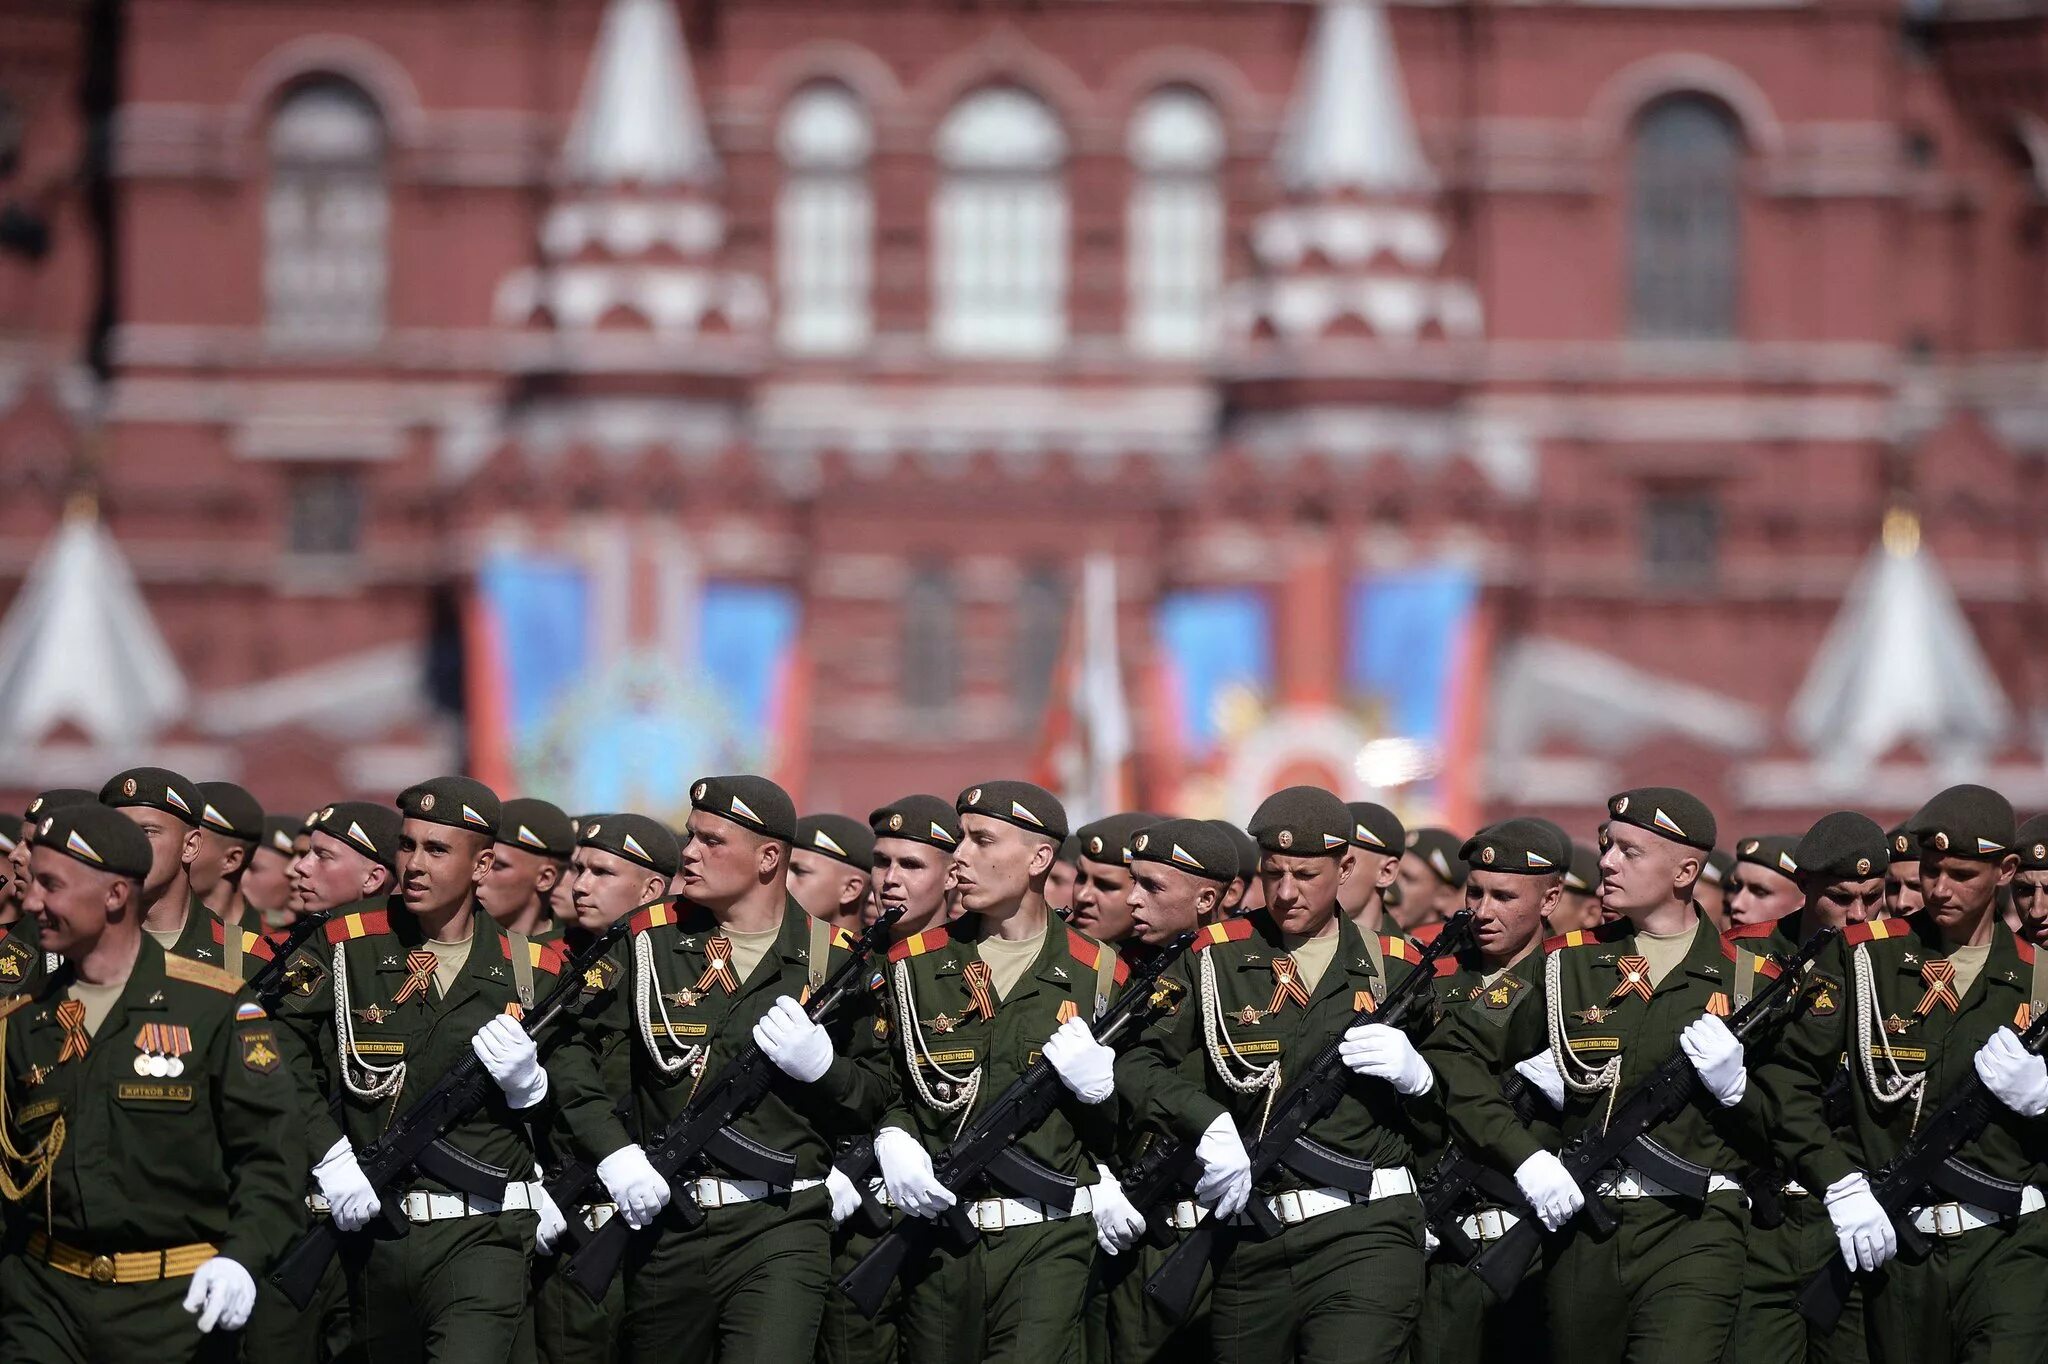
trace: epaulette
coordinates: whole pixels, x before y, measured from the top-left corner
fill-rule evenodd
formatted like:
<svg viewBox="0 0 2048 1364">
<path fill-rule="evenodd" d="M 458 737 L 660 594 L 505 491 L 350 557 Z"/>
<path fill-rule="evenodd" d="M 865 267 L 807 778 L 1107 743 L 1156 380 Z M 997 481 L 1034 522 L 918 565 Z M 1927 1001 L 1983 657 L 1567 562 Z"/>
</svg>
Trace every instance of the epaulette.
<svg viewBox="0 0 2048 1364">
<path fill-rule="evenodd" d="M 232 995 L 241 990 L 243 983 L 241 979 L 218 967 L 167 954 L 165 958 L 165 971 L 168 978 L 198 985 Z"/>
<path fill-rule="evenodd" d="M 1738 926 L 1721 935 L 1726 941 L 1744 940 L 1770 936 L 1777 928 L 1776 921 L 1766 921 L 1758 923 Z"/>
<path fill-rule="evenodd" d="M 324 928 L 325 937 L 330 944 L 338 944 L 353 939 L 382 934 L 389 932 L 388 911 L 378 910 L 343 915 L 330 920 Z"/>
<path fill-rule="evenodd" d="M 1380 934 L 1380 940 L 1385 955 L 1411 964 L 1420 960 L 1422 954 L 1416 950 L 1410 939 L 1394 935 Z"/>
<path fill-rule="evenodd" d="M 1412 943 L 1426 946 L 1434 942 L 1443 930 L 1443 921 L 1438 921 L 1418 926 L 1412 933 L 1407 935 L 1407 939 Z"/>
<path fill-rule="evenodd" d="M 8 997 L 0 1001 L 0 1020 L 3 1020 L 30 1003 L 35 1002 L 36 996 L 27 992 L 23 992 Z"/>
<path fill-rule="evenodd" d="M 1191 950 L 1197 953 L 1224 942 L 1245 940 L 1252 935 L 1252 924 L 1248 918 L 1235 918 L 1203 926 L 1199 929 Z"/>
<path fill-rule="evenodd" d="M 2035 947 L 2024 939 L 2015 935 L 2014 944 L 2020 960 L 2023 965 L 2032 966 L 2035 960 Z"/>
<path fill-rule="evenodd" d="M 1546 953 L 1571 948 L 1609 943 L 1634 931 L 1627 919 L 1618 919 L 1590 930 L 1573 930 L 1545 941 L 1542 948 Z"/>
<path fill-rule="evenodd" d="M 1070 928 L 1068 932 L 1070 954 L 1082 965 L 1091 969 L 1098 965 L 1101 952 L 1108 949 Z M 1127 981 L 1130 973 L 1128 964 L 1120 957 L 1113 954 L 1114 960 L 1113 974 L 1115 982 L 1120 985 Z"/>
<path fill-rule="evenodd" d="M 558 942 L 539 942 L 528 939 L 526 944 L 531 967 L 559 976 L 566 965 L 566 954 Z M 510 935 L 500 933 L 501 953 L 508 962 L 513 955 Z"/>
<path fill-rule="evenodd" d="M 242 950 L 245 954 L 254 956 L 266 961 L 274 959 L 274 949 L 267 939 L 247 930 L 240 930 L 242 938 Z M 213 942 L 217 945 L 225 945 L 225 926 L 219 919 L 212 919 Z"/>
<path fill-rule="evenodd" d="M 1843 938 L 1845 945 L 1851 947 L 1874 941 L 1879 941 L 1909 935 L 1913 928 L 1905 918 L 1888 918 L 1847 926 Z"/>
<path fill-rule="evenodd" d="M 842 928 L 833 928 L 830 940 L 830 946 L 843 950 L 851 950 L 857 941 L 854 936 Z"/>
<path fill-rule="evenodd" d="M 942 925 L 893 943 L 890 947 L 887 956 L 892 963 L 938 950 L 950 943 L 950 936 Z"/>
</svg>

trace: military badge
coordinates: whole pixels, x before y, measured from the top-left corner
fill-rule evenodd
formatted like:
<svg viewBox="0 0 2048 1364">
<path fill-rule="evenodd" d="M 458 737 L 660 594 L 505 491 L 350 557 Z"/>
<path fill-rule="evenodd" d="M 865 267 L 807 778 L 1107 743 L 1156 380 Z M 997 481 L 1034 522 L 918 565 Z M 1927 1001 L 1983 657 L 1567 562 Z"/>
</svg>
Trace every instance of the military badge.
<svg viewBox="0 0 2048 1364">
<path fill-rule="evenodd" d="M 257 1073 L 268 1074 L 278 1069 L 281 1059 L 273 1033 L 267 1029 L 250 1029 L 240 1036 L 242 1059 L 245 1069 Z"/>
<path fill-rule="evenodd" d="M 1832 1016 L 1839 1008 L 1839 986 L 1828 978 L 1816 975 L 1808 984 L 1803 993 L 1806 1008 L 1813 1016 L 1820 1017 Z"/>
<path fill-rule="evenodd" d="M 611 958 L 602 958 L 583 973 L 583 992 L 587 995 L 596 995 L 612 987 L 619 975 L 619 967 Z"/>
</svg>

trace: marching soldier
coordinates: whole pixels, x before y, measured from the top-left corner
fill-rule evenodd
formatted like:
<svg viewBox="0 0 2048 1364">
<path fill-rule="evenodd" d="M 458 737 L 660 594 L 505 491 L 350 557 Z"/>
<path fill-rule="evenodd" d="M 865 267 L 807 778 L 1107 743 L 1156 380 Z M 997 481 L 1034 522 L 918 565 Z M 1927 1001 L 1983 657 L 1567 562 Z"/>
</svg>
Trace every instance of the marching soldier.
<svg viewBox="0 0 2048 1364">
<path fill-rule="evenodd" d="M 1057 915 L 1064 918 L 1071 908 L 1075 887 L 1079 877 L 1079 838 L 1070 834 L 1061 843 L 1052 869 L 1048 876 L 1045 894 L 1048 907 Z"/>
<path fill-rule="evenodd" d="M 1903 918 L 1918 912 L 1923 904 L 1920 888 L 1919 865 L 1920 852 L 1918 842 L 1905 824 L 1900 824 L 1887 832 L 1891 858 L 1886 877 L 1886 917 Z"/>
<path fill-rule="evenodd" d="M 1227 887 L 1216 918 L 1232 917 L 1257 906 L 1246 903 L 1257 886 L 1258 848 L 1256 843 L 1243 828 L 1227 820 L 1212 819 L 1205 821 L 1225 836 L 1231 843 L 1237 854 L 1237 875 Z"/>
<path fill-rule="evenodd" d="M 245 975 L 244 950 L 263 937 L 265 926 L 257 914 L 250 913 L 241 888 L 251 855 L 262 836 L 264 815 L 261 806 L 247 790 L 230 782 L 204 782 L 196 785 L 202 800 L 197 828 L 199 834 L 185 868 L 192 895 L 223 928 L 215 940 L 220 949 L 222 967 L 237 976 Z M 269 954 L 266 942 L 258 958 L 259 962 Z"/>
<path fill-rule="evenodd" d="M 56 807 L 37 824 L 27 901 L 46 948 L 65 959 L 53 974 L 0 1005 L 5 1071 L 0 1120 L 0 1181 L 16 1231 L 34 1227 L 0 1262 L 0 1334 L 9 1357 L 46 1364 L 126 1364 L 231 1359 L 255 1298 L 255 1281 L 290 1237 L 303 1157 L 295 1099 L 274 1025 L 234 978 L 218 968 L 169 955 L 141 927 L 142 882 L 155 870 L 156 849 L 135 822 L 94 803 Z"/>
<path fill-rule="evenodd" d="M 477 891 L 477 901 L 503 930 L 522 933 L 531 941 L 549 942 L 562 932 L 551 907 L 560 885 L 571 878 L 570 860 L 577 844 L 569 817 L 554 804 L 533 798 L 517 798 L 503 802 L 489 868 Z"/>
<path fill-rule="evenodd" d="M 1385 895 L 1398 873 L 1406 845 L 1406 833 L 1398 817 L 1384 807 L 1372 802 L 1349 802 L 1347 807 L 1351 815 L 1355 866 L 1340 895 L 1340 911 L 1356 925 L 1362 935 L 1385 933 L 1389 926 Z"/>
<path fill-rule="evenodd" d="M 395 888 L 401 820 L 395 808 L 370 802 L 349 801 L 326 806 L 314 814 L 306 849 L 291 863 L 292 903 L 296 914 L 329 913 L 359 904 L 368 909 L 382 908 Z"/>
<path fill-rule="evenodd" d="M 1598 851 L 1584 844 L 1572 841 L 1570 865 L 1563 875 L 1560 896 L 1544 917 L 1548 936 L 1558 936 L 1570 931 L 1595 929 L 1603 920 L 1597 893 L 1599 880 Z"/>
<path fill-rule="evenodd" d="M 141 827 L 151 843 L 154 861 L 143 888 L 143 928 L 167 953 L 223 967 L 230 952 L 235 956 L 237 976 L 252 976 L 270 956 L 268 945 L 254 932 L 238 928 L 230 945 L 227 930 L 192 889 L 188 869 L 202 846 L 201 810 L 205 802 L 196 785 L 176 773 L 162 768 L 142 767 L 122 772 L 109 780 L 98 795 L 101 803 L 120 811 Z"/>
<path fill-rule="evenodd" d="M 265 815 L 262 826 L 262 836 L 250 854 L 248 866 L 241 879 L 240 890 L 246 904 L 258 914 L 263 925 L 272 929 L 289 926 L 290 866 L 294 855 L 294 840 L 300 821 L 296 816 Z"/>
<path fill-rule="evenodd" d="M 1128 863 L 1132 836 L 1140 829 L 1158 821 L 1158 815 L 1126 811 L 1104 817 L 1074 831 L 1079 848 L 1076 879 L 1067 924 L 1097 942 L 1121 948 L 1134 930 L 1128 901 L 1132 882 Z"/>
<path fill-rule="evenodd" d="M 2035 816 L 2020 825 L 2017 835 L 2020 864 L 2012 887 L 2015 910 L 2018 916 L 2017 936 L 2033 949 L 2048 946 L 2048 816 Z"/>
<path fill-rule="evenodd" d="M 1932 1360 L 2038 1360 L 2048 1355 L 2048 1304 L 2039 1270 L 2048 1254 L 2042 1114 L 2048 1110 L 2048 1066 L 2019 1046 L 2016 1035 L 2048 998 L 2041 959 L 1997 919 L 1998 893 L 2017 873 L 2015 817 L 2004 797 L 1980 786 L 1957 786 L 1936 795 L 1908 822 L 1920 855 L 1921 913 L 1851 926 L 1838 949 L 1819 962 L 1796 1016 L 1762 1076 L 1778 1115 L 1779 1150 L 1808 1189 L 1821 1191 L 1843 1259 L 1865 1274 L 1868 1348 L 1877 1364 Z M 1868 1177 L 1899 1153 L 1921 1121 L 1974 1073 L 2004 1107 L 1979 1137 L 1963 1146 L 1951 1163 L 1989 1178 L 1976 1188 L 2001 1189 L 2002 1207 L 1989 1207 L 1935 1187 L 1910 1219 L 1933 1243 L 1932 1253 L 1918 1262 L 1899 1255 L 1894 1225 L 1869 1190 Z M 1852 1077 L 1846 1135 L 1839 1138 L 1827 1115 L 1824 1092 L 1846 1053 Z"/>
<path fill-rule="evenodd" d="M 790 853 L 789 892 L 811 917 L 849 933 L 859 933 L 869 899 L 873 836 L 867 824 L 834 813 L 804 816 L 797 822 L 797 836 Z"/>
<path fill-rule="evenodd" d="M 1462 904 L 1467 868 L 1458 860 L 1457 851 L 1465 839 L 1441 827 L 1426 827 L 1406 831 L 1405 851 L 1396 874 L 1401 902 L 1392 908 L 1399 933 L 1411 935 L 1419 928 L 1442 921 Z"/>
<path fill-rule="evenodd" d="M 1413 949 L 1400 937 L 1365 938 L 1338 910 L 1339 890 L 1354 868 L 1351 812 L 1334 794 L 1316 788 L 1295 786 L 1266 799 L 1248 825 L 1260 848 L 1265 909 L 1209 929 L 1191 968 L 1191 1004 L 1155 1023 L 1119 1067 L 1119 1085 L 1136 1118 L 1198 1145 L 1197 1200 L 1215 1216 L 1233 1218 L 1249 1196 L 1261 1198 L 1284 1229 L 1272 1240 L 1237 1239 L 1215 1271 L 1211 1323 L 1214 1358 L 1227 1361 L 1305 1360 L 1392 1361 L 1404 1358 L 1423 1290 L 1423 1226 L 1412 1163 L 1426 1133 L 1441 1124 L 1433 1073 L 1404 1033 L 1382 1024 L 1349 1025 L 1369 999 L 1383 999 L 1413 968 Z M 1301 1065 L 1335 1039 L 1354 1078 L 1336 1107 L 1306 1132 L 1328 1168 L 1352 1171 L 1342 1183 L 1315 1187 L 1280 1165 L 1254 1193 L 1241 1129 L 1257 1134 L 1260 1115 Z M 1187 1078 L 1190 1057 L 1200 1066 L 1198 1083 Z"/>
<path fill-rule="evenodd" d="M 1735 861 L 1725 881 L 1728 918 L 1737 931 L 1759 924 L 1771 924 L 1800 911 L 1806 900 L 1799 881 L 1800 869 L 1793 854 L 1799 839 L 1795 836 L 1772 834 L 1738 839 Z"/>
</svg>

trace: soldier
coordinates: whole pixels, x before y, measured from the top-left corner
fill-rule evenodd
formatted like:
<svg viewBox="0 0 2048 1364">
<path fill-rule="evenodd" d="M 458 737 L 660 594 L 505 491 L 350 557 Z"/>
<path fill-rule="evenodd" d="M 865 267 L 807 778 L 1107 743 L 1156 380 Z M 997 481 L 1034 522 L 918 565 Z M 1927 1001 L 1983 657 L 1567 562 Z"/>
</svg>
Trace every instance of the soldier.
<svg viewBox="0 0 2048 1364">
<path fill-rule="evenodd" d="M 789 893 L 811 917 L 851 934 L 860 932 L 870 896 L 873 836 L 867 825 L 844 815 L 816 814 L 798 819 L 796 840 L 790 852 Z"/>
<path fill-rule="evenodd" d="M 1056 914 L 1064 918 L 1070 909 L 1079 875 L 1079 859 L 1080 845 L 1077 837 L 1070 835 L 1062 841 L 1052 869 L 1048 876 L 1045 894 L 1048 907 Z"/>
<path fill-rule="evenodd" d="M 1365 938 L 1338 910 L 1339 889 L 1355 868 L 1350 810 L 1334 795 L 1316 787 L 1292 787 L 1262 802 L 1248 828 L 1260 847 L 1266 908 L 1205 932 L 1193 965 L 1176 964 L 1191 986 L 1190 1003 L 1155 1023 L 1119 1067 L 1119 1086 L 1136 1118 L 1198 1145 L 1197 1199 L 1217 1217 L 1235 1217 L 1249 1195 L 1261 1198 L 1284 1229 L 1272 1239 L 1234 1238 L 1215 1272 L 1211 1324 L 1215 1359 L 1393 1361 L 1404 1357 L 1423 1290 L 1423 1226 L 1412 1163 L 1424 1133 L 1441 1124 L 1433 1073 L 1404 1033 L 1382 1024 L 1349 1025 L 1368 999 L 1382 999 L 1412 971 L 1413 949 L 1398 937 Z M 1345 1186 L 1311 1187 L 1281 1164 L 1254 1194 L 1240 1127 L 1257 1133 L 1261 1113 L 1304 1063 L 1335 1040 L 1352 1078 L 1337 1105 L 1305 1133 L 1332 1166 L 1356 1172 Z M 1187 1079 L 1190 1057 L 1201 1069 L 1198 1083 Z"/>
<path fill-rule="evenodd" d="M 1231 918 L 1258 906 L 1246 904 L 1257 887 L 1258 848 L 1256 843 L 1243 828 L 1227 820 L 1206 820 L 1230 841 L 1237 854 L 1237 875 L 1227 887 L 1216 918 Z"/>
<path fill-rule="evenodd" d="M 187 844 L 193 850 L 184 867 L 191 893 L 224 928 L 246 929 L 249 936 L 261 938 L 265 927 L 257 914 L 250 913 L 240 888 L 252 853 L 261 838 L 264 818 L 261 806 L 247 790 L 230 782 L 203 782 L 197 786 L 201 799 L 197 841 Z M 219 939 L 222 966 L 232 974 L 243 975 L 241 958 L 245 935 L 222 933 Z"/>
<path fill-rule="evenodd" d="M 704 1224 L 692 1231 L 669 1205 L 672 1185 L 655 1171 L 607 1095 L 597 1092 L 563 1117 L 630 1227 L 643 1230 L 626 1261 L 624 1291 L 625 1352 L 629 1358 L 789 1361 L 812 1355 L 830 1264 L 829 1196 L 823 1186 L 837 1138 L 870 1129 L 887 1097 L 871 1015 L 848 1010 L 821 1026 L 798 1003 L 831 972 L 838 947 L 831 928 L 805 914 L 787 892 L 788 861 L 797 818 L 782 788 L 756 775 L 698 779 L 679 868 L 683 893 L 634 915 L 627 977 L 610 989 L 601 1026 L 582 1029 L 584 1047 L 623 1035 L 631 1060 L 633 1109 L 642 1138 L 656 1135 L 685 1107 L 703 1077 L 714 1076 L 753 1041 L 781 1073 L 766 1100 L 733 1123 L 740 1137 L 794 1161 L 794 1180 L 767 1179 L 776 1166 L 739 1170 L 710 1161 L 675 1178 L 704 1212 Z"/>
<path fill-rule="evenodd" d="M 2032 817 L 2018 827 L 2017 848 L 2020 864 L 2012 888 L 2015 909 L 2019 920 L 2016 933 L 2028 946 L 2038 948 L 2048 944 L 2048 815 Z M 1889 899 L 1889 877 L 1886 891 Z"/>
<path fill-rule="evenodd" d="M 273 929 L 288 927 L 292 916 L 289 909 L 291 891 L 290 868 L 294 853 L 294 837 L 300 821 L 297 817 L 265 815 L 262 836 L 250 854 L 247 868 L 242 875 L 240 890 L 245 903 L 258 914 L 264 926 Z"/>
<path fill-rule="evenodd" d="M 231 1359 L 255 1298 L 255 1278 L 290 1237 L 303 1155 L 290 1076 L 283 1072 L 275 1027 L 233 977 L 215 967 L 169 956 L 141 927 L 142 884 L 160 851 L 134 822 L 97 804 L 72 804 L 43 815 L 32 851 L 27 904 L 46 949 L 64 958 L 55 973 L 0 1006 L 5 1095 L 0 1190 L 36 1228 L 0 1262 L 0 1334 L 9 1357 L 46 1364 L 126 1364 Z"/>
<path fill-rule="evenodd" d="M 1904 823 L 1887 832 L 1891 860 L 1886 877 L 1886 913 L 1888 917 L 1903 918 L 1918 912 L 1923 904 L 1919 879 L 1919 845 Z"/>
<path fill-rule="evenodd" d="M 1557 936 L 1569 931 L 1594 929 L 1602 920 L 1597 891 L 1599 882 L 1598 851 L 1584 844 L 1572 842 L 1570 865 L 1563 875 L 1560 895 L 1546 915 L 1545 921 L 1549 936 Z"/>
<path fill-rule="evenodd" d="M 1997 920 L 1997 894 L 2017 873 L 2015 817 L 2002 795 L 1979 786 L 1956 786 L 1937 794 L 1909 822 L 1920 856 L 1921 913 L 1851 926 L 1841 943 L 1818 963 L 1796 1016 L 1760 1077 L 1777 1115 L 1778 1150 L 1808 1189 L 1821 1190 L 1843 1259 L 1867 1274 L 1868 1348 L 1878 1364 L 1931 1360 L 2037 1360 L 2048 1356 L 2048 1304 L 2039 1270 L 2048 1251 L 2041 1116 L 2048 1108 L 2048 1066 L 2019 1046 L 2015 1035 L 2048 996 L 2040 958 Z M 1934 1244 L 1925 1260 L 1898 1257 L 1894 1225 L 1869 1190 L 1867 1172 L 1882 1168 L 1973 1071 L 2004 1108 L 1953 1160 L 2014 1190 L 2008 1207 L 1988 1209 L 1932 1188 L 1910 1219 Z M 1845 1135 L 1829 1120 L 1823 1094 L 1846 1053 L 1852 1077 Z"/>
<path fill-rule="evenodd" d="M 525 934 L 530 941 L 551 941 L 563 931 L 551 908 L 559 885 L 570 877 L 569 863 L 578 840 L 567 815 L 555 805 L 535 798 L 517 798 L 503 802 L 489 868 L 477 891 L 477 901 L 503 930 Z"/>
<path fill-rule="evenodd" d="M 1775 922 L 1799 911 L 1806 900 L 1798 879 L 1799 869 L 1794 856 L 1797 836 L 1772 834 L 1738 839 L 1734 865 L 1726 880 L 1728 917 L 1736 930 Z"/>
<path fill-rule="evenodd" d="M 143 929 L 170 954 L 223 967 L 231 952 L 235 961 L 234 973 L 245 977 L 256 973 L 270 954 L 267 943 L 249 929 L 236 929 L 234 944 L 227 943 L 228 932 L 192 889 L 188 870 L 204 839 L 199 817 L 204 800 L 197 787 L 179 774 L 160 768 L 133 768 L 110 779 L 98 794 L 101 803 L 118 810 L 139 825 L 149 839 L 156 859 L 143 889 Z"/>
<path fill-rule="evenodd" d="M 1385 894 L 1398 873 L 1406 845 L 1406 833 L 1398 818 L 1383 806 L 1370 802 L 1349 802 L 1347 807 L 1351 814 L 1355 867 L 1340 896 L 1340 911 L 1356 925 L 1362 935 L 1388 932 Z"/>
<path fill-rule="evenodd" d="M 1113 1177 L 1097 1163 L 1111 1154 L 1115 1057 L 1094 1040 L 1087 1021 L 1105 1008 L 1128 971 L 1113 951 L 1052 920 L 1044 890 L 1066 829 L 1065 811 L 1053 796 L 1028 782 L 992 781 L 969 788 L 955 803 L 963 835 L 955 856 L 955 881 L 963 913 L 952 925 L 900 938 L 890 949 L 891 1032 L 899 1085 L 874 1142 L 889 1201 L 910 1217 L 935 1217 L 961 1199 L 981 1237 L 965 1250 L 945 1244 L 904 1275 L 900 1333 L 907 1362 L 1081 1358 L 1080 1332 L 1095 1246 L 1091 1217 L 1098 1198 L 1123 1202 Z M 1035 1189 L 990 1185 L 953 1192 L 935 1180 L 932 1157 L 976 1111 L 977 1101 L 1002 1093 L 1042 1052 L 1067 1091 L 1055 1113 L 1013 1147 L 1038 1173 Z"/>
<path fill-rule="evenodd" d="M 1457 850 L 1465 840 L 1440 826 L 1408 830 L 1397 876 L 1401 901 L 1392 911 L 1400 933 L 1412 935 L 1418 928 L 1440 922 L 1461 905 L 1467 868 L 1458 860 Z"/>
<path fill-rule="evenodd" d="M 291 863 L 292 905 L 296 914 L 326 913 L 361 904 L 368 908 L 382 907 L 395 887 L 401 818 L 394 808 L 369 802 L 334 803 L 314 813 L 314 824 L 306 836 L 307 849 Z"/>
<path fill-rule="evenodd" d="M 1157 815 L 1129 811 L 1105 817 L 1074 831 L 1079 847 L 1077 874 L 1067 924 L 1097 942 L 1117 947 L 1131 937 L 1133 929 L 1128 900 L 1132 879 L 1128 864 L 1131 839 L 1138 830 L 1158 821 Z"/>
<path fill-rule="evenodd" d="M 1734 868 L 1734 856 L 1724 850 L 1717 849 L 1709 852 L 1698 883 L 1695 888 L 1695 905 L 1719 933 L 1726 933 L 1733 924 L 1728 907 L 1728 883 Z"/>
</svg>

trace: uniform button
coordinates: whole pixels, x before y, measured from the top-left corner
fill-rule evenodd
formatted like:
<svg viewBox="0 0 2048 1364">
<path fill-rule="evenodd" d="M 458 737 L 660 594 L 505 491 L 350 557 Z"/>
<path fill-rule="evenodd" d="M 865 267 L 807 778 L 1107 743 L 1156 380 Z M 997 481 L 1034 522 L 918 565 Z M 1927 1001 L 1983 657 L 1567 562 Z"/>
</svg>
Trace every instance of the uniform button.
<svg viewBox="0 0 2048 1364">
<path fill-rule="evenodd" d="M 95 1282 L 101 1284 L 112 1284 L 115 1279 L 115 1266 L 111 1256 L 101 1255 L 93 1258 L 89 1268 L 90 1277 Z"/>
</svg>

